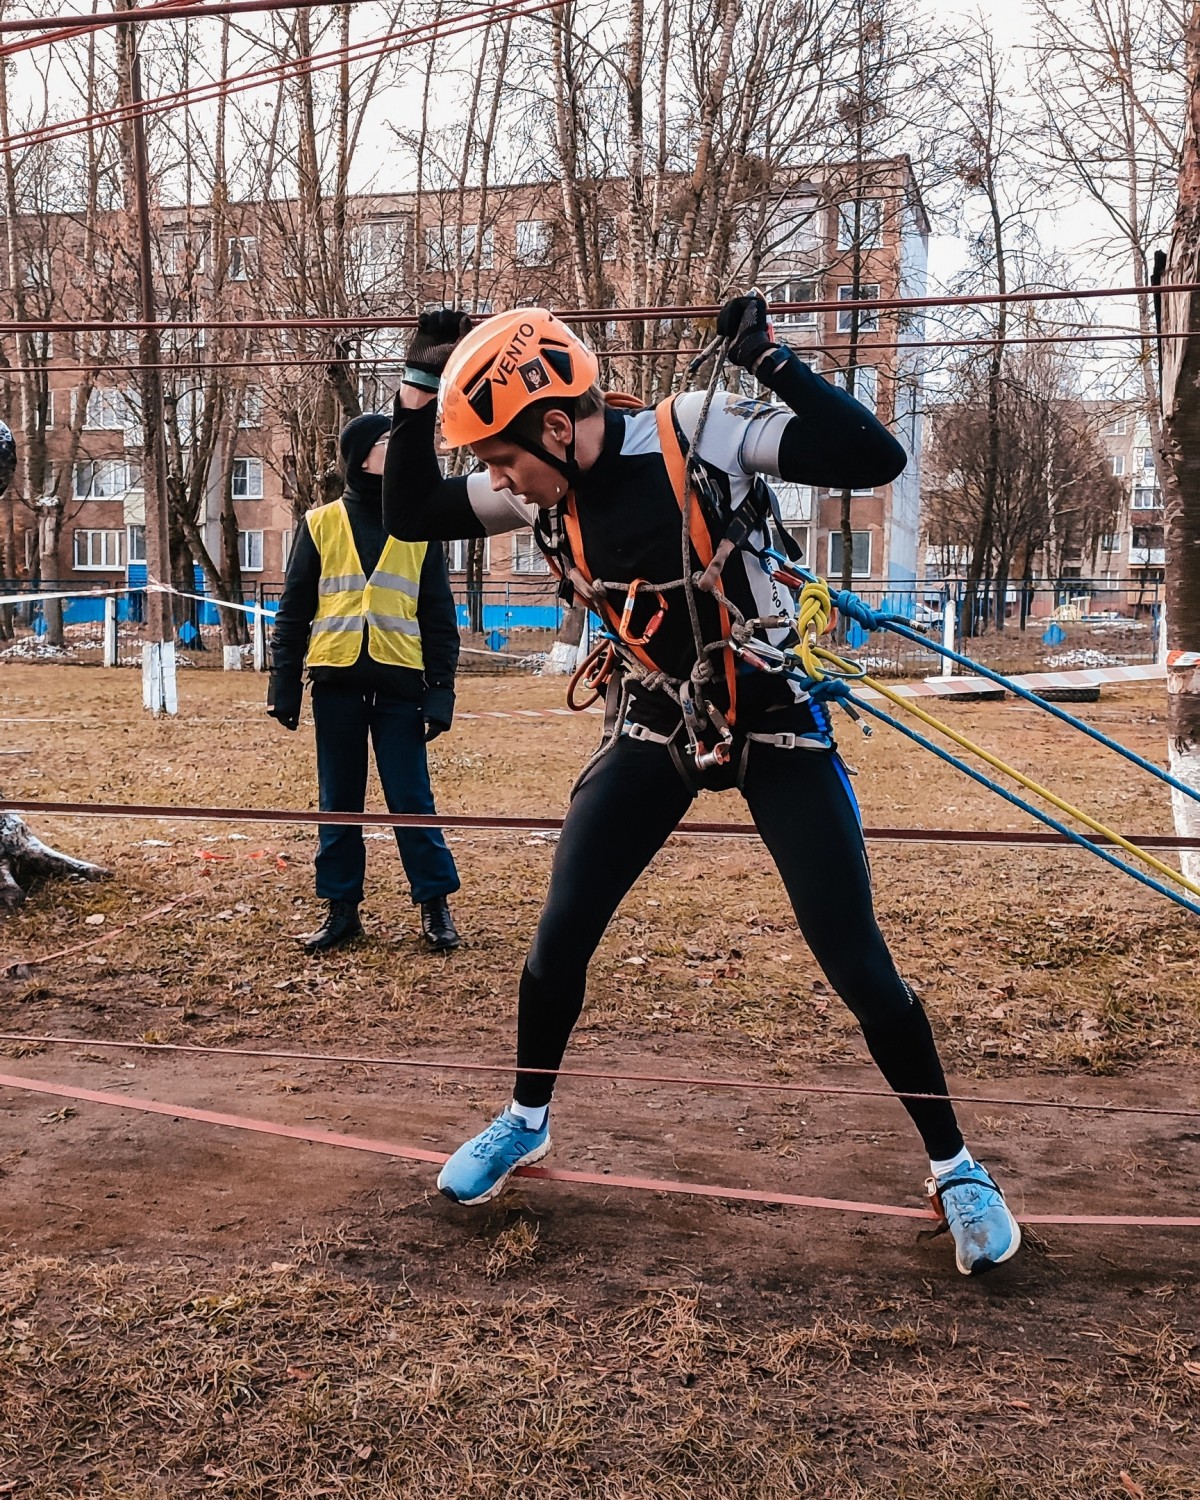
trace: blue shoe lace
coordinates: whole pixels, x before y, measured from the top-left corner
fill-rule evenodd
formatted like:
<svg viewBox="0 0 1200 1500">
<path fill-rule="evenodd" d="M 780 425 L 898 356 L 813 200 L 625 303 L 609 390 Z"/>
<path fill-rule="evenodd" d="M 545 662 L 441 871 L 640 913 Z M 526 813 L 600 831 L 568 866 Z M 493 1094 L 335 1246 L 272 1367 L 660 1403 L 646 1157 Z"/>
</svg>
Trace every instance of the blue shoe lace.
<svg viewBox="0 0 1200 1500">
<path fill-rule="evenodd" d="M 493 1121 L 471 1144 L 471 1157 L 482 1162 L 491 1161 L 499 1156 L 502 1160 L 515 1162 L 528 1151 L 529 1145 L 520 1139 L 521 1135 L 539 1136 L 544 1132 L 535 1129 L 506 1111 Z"/>
</svg>

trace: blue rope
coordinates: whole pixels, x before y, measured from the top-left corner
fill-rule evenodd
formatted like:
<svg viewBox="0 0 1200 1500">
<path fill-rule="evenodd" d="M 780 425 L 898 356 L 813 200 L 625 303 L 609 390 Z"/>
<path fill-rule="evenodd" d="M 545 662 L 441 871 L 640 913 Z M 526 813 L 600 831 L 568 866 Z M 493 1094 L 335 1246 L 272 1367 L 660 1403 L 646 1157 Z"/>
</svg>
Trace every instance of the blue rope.
<svg viewBox="0 0 1200 1500">
<path fill-rule="evenodd" d="M 1192 800 L 1200 802 L 1200 792 L 1097 729 L 1000 674 L 942 644 L 927 638 L 893 617 L 877 615 L 881 626 L 969 669 L 1073 727 Z"/>
<path fill-rule="evenodd" d="M 846 697 L 855 708 L 889 725 L 974 781 L 995 793 L 1008 803 L 1020 809 L 1084 849 L 1195 915 L 1200 916 L 1200 906 L 1085 837 L 1006 788 L 892 716 L 847 691 L 830 696 Z"/>
</svg>

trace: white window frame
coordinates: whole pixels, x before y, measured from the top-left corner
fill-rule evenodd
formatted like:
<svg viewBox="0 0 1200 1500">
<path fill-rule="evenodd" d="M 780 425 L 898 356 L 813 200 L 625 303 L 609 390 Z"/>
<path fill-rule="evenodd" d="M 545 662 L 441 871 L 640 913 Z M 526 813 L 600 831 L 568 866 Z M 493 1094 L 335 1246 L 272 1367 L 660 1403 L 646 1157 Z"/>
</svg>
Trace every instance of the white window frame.
<svg viewBox="0 0 1200 1500">
<path fill-rule="evenodd" d="M 1162 509 L 1162 497 L 1155 486 L 1135 486 L 1131 492 L 1130 509 L 1134 511 L 1150 511 Z"/>
<path fill-rule="evenodd" d="M 780 213 L 767 237 L 768 248 L 767 253 L 772 259 L 785 261 L 790 257 L 797 257 L 819 253 L 823 249 L 825 235 L 824 214 L 815 198 L 803 199 L 789 199 L 782 204 Z M 780 235 L 778 240 L 773 240 L 776 232 Z"/>
<path fill-rule="evenodd" d="M 514 262 L 523 266 L 544 266 L 549 262 L 552 243 L 552 226 L 549 220 L 542 219 L 516 220 L 514 232 Z"/>
<path fill-rule="evenodd" d="M 875 301 L 880 300 L 880 283 L 861 283 L 855 296 L 854 283 L 838 286 L 836 299 L 840 302 Z M 878 309 L 865 308 L 859 310 L 858 334 L 879 332 L 880 324 L 880 313 Z M 853 309 L 837 313 L 837 333 L 850 334 L 853 315 Z"/>
<path fill-rule="evenodd" d="M 127 393 L 119 387 L 92 387 L 88 394 L 83 426 L 83 431 L 96 432 L 125 431 L 130 424 L 131 412 Z"/>
<path fill-rule="evenodd" d="M 233 458 L 231 477 L 231 499 L 236 500 L 257 501 L 264 499 L 264 462 L 262 458 L 251 456 Z M 239 482 L 244 487 L 239 493 Z M 240 474 L 238 466 L 244 466 Z"/>
<path fill-rule="evenodd" d="M 619 259 L 620 239 L 619 223 L 614 215 L 606 215 L 597 221 L 597 246 L 600 260 L 604 263 L 613 263 Z"/>
<path fill-rule="evenodd" d="M 265 396 L 263 387 L 256 385 L 249 385 L 242 390 L 239 406 L 238 429 L 243 430 L 254 430 L 262 427 L 264 410 Z"/>
<path fill-rule="evenodd" d="M 406 252 L 407 234 L 407 222 L 401 215 L 367 219 L 357 226 L 355 236 L 362 266 L 374 269 L 385 269 L 398 267 L 402 262 Z"/>
<path fill-rule="evenodd" d="M 519 530 L 512 533 L 512 547 L 511 558 L 512 572 L 514 576 L 545 576 L 550 574 L 549 562 L 538 546 L 531 530 Z"/>
<path fill-rule="evenodd" d="M 1154 472 L 1156 467 L 1152 447 L 1143 447 L 1140 451 L 1140 459 L 1139 468 L 1144 472 Z"/>
<path fill-rule="evenodd" d="M 240 570 L 244 573 L 264 571 L 264 532 L 260 529 L 238 529 L 238 549 Z M 257 551 L 257 563 L 252 559 Z"/>
<path fill-rule="evenodd" d="M 447 542 L 448 571 L 452 574 L 465 575 L 466 569 L 467 550 L 471 539 L 455 539 Z M 491 538 L 484 538 L 483 570 L 485 574 L 490 571 L 490 554 Z"/>
<path fill-rule="evenodd" d="M 815 515 L 815 489 L 811 486 L 789 481 L 772 480 L 771 487 L 779 503 L 781 519 L 786 529 L 803 526 L 806 530 L 811 524 Z"/>
<path fill-rule="evenodd" d="M 257 253 L 258 241 L 257 236 L 250 235 L 228 236 L 227 248 L 228 254 L 228 281 L 233 282 L 248 282 L 254 280 L 257 272 Z"/>
<path fill-rule="evenodd" d="M 73 534 L 73 566 L 75 571 L 113 571 L 122 568 L 122 530 L 103 528 L 84 528 L 75 530 Z M 83 538 L 85 561 L 80 561 L 80 542 Z M 100 560 L 95 560 L 98 553 Z"/>
<path fill-rule="evenodd" d="M 72 481 L 72 492 L 75 499 L 91 501 L 121 501 L 130 490 L 138 488 L 134 472 L 137 467 L 124 458 L 94 458 L 77 460 L 73 468 Z M 81 471 L 85 466 L 92 470 L 89 486 L 85 489 L 80 489 Z M 101 481 L 98 491 L 97 484 L 98 476 Z M 140 472 L 136 478 L 140 482 Z"/>
<path fill-rule="evenodd" d="M 126 525 L 126 565 L 144 564 L 147 562 L 146 550 L 145 525 L 130 524 Z"/>
<path fill-rule="evenodd" d="M 1109 423 L 1104 430 L 1104 435 L 1109 436 L 1125 436 L 1128 430 L 1127 415 L 1120 415 L 1113 418 Z"/>
<path fill-rule="evenodd" d="M 815 280 L 806 278 L 792 278 L 774 285 L 767 294 L 770 303 L 792 303 L 815 302 L 819 300 L 819 285 Z M 817 329 L 819 317 L 815 311 L 777 313 L 773 318 L 775 329 L 780 332 Z M 799 294 L 805 290 L 807 295 Z"/>
<path fill-rule="evenodd" d="M 1113 531 L 1102 536 L 1099 549 L 1106 554 L 1114 554 L 1122 552 L 1122 537 L 1119 532 Z"/>
<path fill-rule="evenodd" d="M 859 249 L 867 251 L 882 248 L 884 220 L 884 200 L 880 198 L 862 198 L 860 202 L 860 230 Z M 855 244 L 853 224 L 855 204 L 852 200 L 838 206 L 837 212 L 838 234 L 837 250 L 842 251 L 854 250 Z"/>
<path fill-rule="evenodd" d="M 1111 455 L 1111 472 L 1114 477 L 1123 477 L 1125 472 L 1125 456 L 1122 452 Z"/>
<path fill-rule="evenodd" d="M 871 577 L 872 545 L 872 531 L 855 531 L 851 532 L 854 539 L 854 558 L 851 576 L 855 578 Z M 826 576 L 831 579 L 841 578 L 841 565 L 840 554 L 835 563 L 834 548 L 841 545 L 841 530 L 830 532 L 827 543 L 828 568 Z M 861 538 L 866 538 L 866 566 L 862 565 L 861 559 L 862 549 L 859 542 Z"/>
</svg>

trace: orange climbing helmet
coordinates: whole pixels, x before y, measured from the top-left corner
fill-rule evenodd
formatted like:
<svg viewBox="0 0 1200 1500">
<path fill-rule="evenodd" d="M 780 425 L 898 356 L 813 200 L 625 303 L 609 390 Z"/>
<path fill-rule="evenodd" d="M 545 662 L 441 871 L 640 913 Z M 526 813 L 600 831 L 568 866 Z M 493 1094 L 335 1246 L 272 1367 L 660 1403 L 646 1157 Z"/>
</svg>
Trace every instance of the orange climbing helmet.
<svg viewBox="0 0 1200 1500">
<path fill-rule="evenodd" d="M 439 403 L 442 436 L 450 447 L 463 447 L 501 434 L 531 403 L 560 397 L 570 404 L 596 383 L 600 371 L 597 357 L 567 326 L 543 308 L 522 308 L 488 317 L 461 340 L 452 353 L 443 372 Z"/>
</svg>

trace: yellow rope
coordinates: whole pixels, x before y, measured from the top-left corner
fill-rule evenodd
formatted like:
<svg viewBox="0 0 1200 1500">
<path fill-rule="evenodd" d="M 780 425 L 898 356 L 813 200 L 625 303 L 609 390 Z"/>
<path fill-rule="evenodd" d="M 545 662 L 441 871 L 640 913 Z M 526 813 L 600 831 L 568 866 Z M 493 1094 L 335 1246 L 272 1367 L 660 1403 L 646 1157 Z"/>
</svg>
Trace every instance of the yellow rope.
<svg viewBox="0 0 1200 1500">
<path fill-rule="evenodd" d="M 953 742 L 1096 833 L 1143 861 L 1153 869 L 1199 898 L 1200 887 L 1181 873 L 1054 793 L 891 688 L 857 668 L 854 663 L 817 644 L 817 637 L 829 628 L 833 609 L 829 586 L 823 579 L 805 585 L 799 596 L 797 625 L 801 632 L 801 641 L 791 650 L 808 676 L 816 682 L 829 675 L 826 664 L 836 669 L 837 675 L 854 677 L 928 726 L 941 732 Z"/>
</svg>

